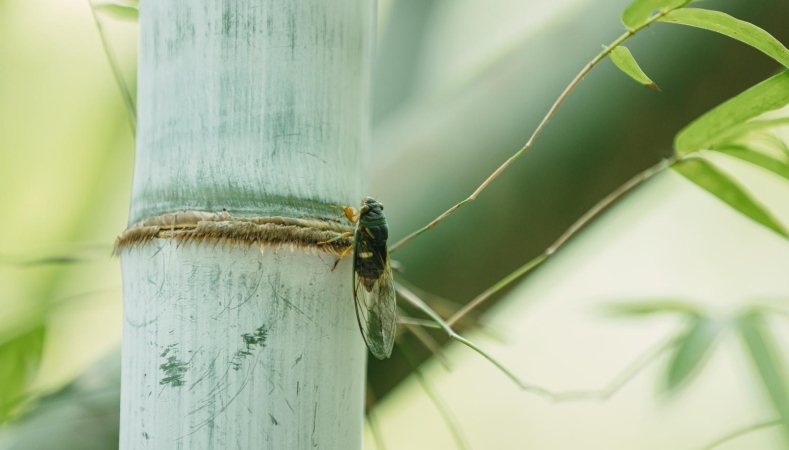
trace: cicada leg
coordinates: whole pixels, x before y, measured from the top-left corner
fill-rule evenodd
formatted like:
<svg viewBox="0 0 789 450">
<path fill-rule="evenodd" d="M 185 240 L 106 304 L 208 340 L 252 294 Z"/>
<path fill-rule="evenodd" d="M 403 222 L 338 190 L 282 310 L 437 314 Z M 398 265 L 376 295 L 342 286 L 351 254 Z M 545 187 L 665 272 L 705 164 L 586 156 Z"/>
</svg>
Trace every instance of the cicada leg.
<svg viewBox="0 0 789 450">
<path fill-rule="evenodd" d="M 354 236 L 354 232 L 345 232 L 331 239 L 324 241 L 318 242 L 317 245 L 325 245 L 334 242 L 343 238 L 353 237 Z"/>
<path fill-rule="evenodd" d="M 354 207 L 329 205 L 330 208 L 343 210 L 341 214 L 333 218 L 336 219 L 346 217 L 349 222 L 356 223 L 359 219 L 359 213 Z M 341 253 L 340 257 L 335 262 L 332 268 L 332 272 L 334 270 L 342 259 L 350 254 L 355 246 L 351 245 Z M 327 241 L 319 242 L 318 245 L 324 245 L 328 243 L 333 242 L 342 238 L 352 237 L 355 232 L 346 232 Z"/>
<path fill-rule="evenodd" d="M 358 213 L 356 209 L 352 207 L 343 206 L 329 205 L 329 207 L 335 209 L 339 209 L 344 212 L 333 218 L 338 219 L 344 216 L 352 223 L 356 223 L 358 220 Z"/>
<path fill-rule="evenodd" d="M 331 270 L 334 271 L 341 260 L 352 252 L 354 247 L 355 246 L 351 245 L 341 253 L 339 257 L 335 262 Z"/>
</svg>

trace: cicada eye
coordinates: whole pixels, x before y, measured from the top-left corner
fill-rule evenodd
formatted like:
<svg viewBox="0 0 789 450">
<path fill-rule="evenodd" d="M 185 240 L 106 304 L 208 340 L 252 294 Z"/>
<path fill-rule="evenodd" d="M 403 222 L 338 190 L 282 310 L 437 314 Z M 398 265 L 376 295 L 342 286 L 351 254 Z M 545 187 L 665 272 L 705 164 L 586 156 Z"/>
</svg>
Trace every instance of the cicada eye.
<svg viewBox="0 0 789 450">
<path fill-rule="evenodd" d="M 362 206 L 359 212 L 359 214 L 364 214 L 370 210 L 370 206 L 369 205 L 366 205 Z"/>
<path fill-rule="evenodd" d="M 384 210 L 384 205 L 380 203 L 379 202 L 380 209 L 383 210 Z"/>
</svg>

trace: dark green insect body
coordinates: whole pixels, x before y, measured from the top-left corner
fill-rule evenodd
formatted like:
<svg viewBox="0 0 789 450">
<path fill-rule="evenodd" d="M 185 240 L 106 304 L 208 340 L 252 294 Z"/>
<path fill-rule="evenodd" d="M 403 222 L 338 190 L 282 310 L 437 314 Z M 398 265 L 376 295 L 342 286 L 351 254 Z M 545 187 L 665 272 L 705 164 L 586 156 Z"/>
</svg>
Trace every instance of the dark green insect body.
<svg viewBox="0 0 789 450">
<path fill-rule="evenodd" d="M 388 234 L 388 226 L 380 203 L 370 197 L 366 197 L 360 210 L 358 227 L 354 240 L 355 250 L 354 254 L 356 275 L 360 278 L 368 293 L 389 264 L 387 244 Z"/>
<path fill-rule="evenodd" d="M 380 359 L 388 358 L 392 351 L 396 328 L 396 303 L 395 292 L 387 247 L 388 227 L 383 211 L 383 206 L 371 197 L 365 197 L 362 203 L 354 236 L 353 267 L 353 292 L 358 324 L 365 342 L 373 355 Z"/>
</svg>

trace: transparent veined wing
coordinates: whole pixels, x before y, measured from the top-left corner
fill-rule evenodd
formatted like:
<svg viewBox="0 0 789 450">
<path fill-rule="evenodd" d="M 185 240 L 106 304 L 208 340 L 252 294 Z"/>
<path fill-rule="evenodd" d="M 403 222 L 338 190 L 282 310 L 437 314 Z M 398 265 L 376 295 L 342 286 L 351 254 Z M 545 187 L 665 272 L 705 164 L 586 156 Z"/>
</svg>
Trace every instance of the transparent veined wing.
<svg viewBox="0 0 789 450">
<path fill-rule="evenodd" d="M 353 293 L 358 324 L 364 340 L 367 346 L 377 359 L 386 359 L 391 355 L 396 331 L 396 296 L 388 254 L 385 244 L 376 246 L 364 239 L 359 239 L 359 233 L 357 230 L 353 259 Z"/>
</svg>

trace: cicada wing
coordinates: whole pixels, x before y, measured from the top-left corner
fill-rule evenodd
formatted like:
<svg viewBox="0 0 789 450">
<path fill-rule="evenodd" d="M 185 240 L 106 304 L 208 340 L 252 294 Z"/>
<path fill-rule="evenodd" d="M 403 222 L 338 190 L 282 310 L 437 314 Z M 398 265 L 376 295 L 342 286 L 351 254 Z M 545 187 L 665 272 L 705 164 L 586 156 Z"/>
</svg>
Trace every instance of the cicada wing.
<svg viewBox="0 0 789 450">
<path fill-rule="evenodd" d="M 357 319 L 361 333 L 367 346 L 377 359 L 386 359 L 391 355 L 396 331 L 396 296 L 388 254 L 386 250 L 374 252 L 371 257 L 377 258 L 382 268 L 380 275 L 374 279 L 364 277 L 357 270 L 356 258 L 360 254 L 370 254 L 375 249 L 365 248 L 364 244 L 357 241 L 354 253 L 354 269 L 353 292 Z"/>
</svg>

